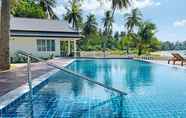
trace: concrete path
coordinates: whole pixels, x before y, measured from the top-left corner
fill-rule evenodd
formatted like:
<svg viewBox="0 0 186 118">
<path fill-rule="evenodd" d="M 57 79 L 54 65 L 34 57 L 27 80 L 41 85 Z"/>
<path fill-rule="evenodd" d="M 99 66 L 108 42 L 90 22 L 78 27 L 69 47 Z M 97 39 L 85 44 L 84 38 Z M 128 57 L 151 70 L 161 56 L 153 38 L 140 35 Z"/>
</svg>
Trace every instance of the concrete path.
<svg viewBox="0 0 186 118">
<path fill-rule="evenodd" d="M 4 72 L 0 72 L 0 96 L 2 96 L 11 91 L 19 87 L 27 82 L 27 68 L 26 64 L 16 64 L 14 69 Z M 32 75 L 32 79 L 36 78 L 50 71 L 54 70 L 54 68 L 47 65 L 43 63 L 39 62 L 40 63 L 32 63 L 31 65 Z M 58 65 L 62 67 L 71 62 L 72 62 L 73 59 L 55 58 L 57 59 L 55 59 L 48 61 Z"/>
</svg>

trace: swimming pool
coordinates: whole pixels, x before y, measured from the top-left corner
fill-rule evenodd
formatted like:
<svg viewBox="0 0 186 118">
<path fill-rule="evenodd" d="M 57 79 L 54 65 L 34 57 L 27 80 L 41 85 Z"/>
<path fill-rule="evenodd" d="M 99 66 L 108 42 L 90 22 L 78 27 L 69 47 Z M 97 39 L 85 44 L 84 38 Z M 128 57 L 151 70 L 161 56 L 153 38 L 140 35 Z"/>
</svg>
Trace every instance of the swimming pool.
<svg viewBox="0 0 186 118">
<path fill-rule="evenodd" d="M 136 118 L 157 118 L 186 117 L 186 70 L 167 66 L 139 61 L 123 59 L 81 59 L 70 64 L 67 68 L 83 75 L 91 78 L 96 81 L 103 83 L 106 85 L 125 92 L 129 95 L 121 96 L 116 92 L 112 91 L 67 73 L 60 71 L 56 74 L 52 76 L 40 86 L 35 88 L 34 91 L 33 104 L 29 103 L 28 95 L 25 95 L 21 98 L 5 109 L 0 112 L 1 116 L 4 117 L 52 117 L 92 118 L 102 117 L 107 118 L 113 117 Z"/>
</svg>

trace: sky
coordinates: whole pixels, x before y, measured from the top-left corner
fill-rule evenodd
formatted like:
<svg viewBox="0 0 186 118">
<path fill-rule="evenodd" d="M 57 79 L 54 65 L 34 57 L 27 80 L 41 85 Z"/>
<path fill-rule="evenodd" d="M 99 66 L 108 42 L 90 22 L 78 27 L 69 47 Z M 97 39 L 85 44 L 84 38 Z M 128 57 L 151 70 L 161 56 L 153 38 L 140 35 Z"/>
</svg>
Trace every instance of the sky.
<svg viewBox="0 0 186 118">
<path fill-rule="evenodd" d="M 124 15 L 125 13 L 129 13 L 130 12 L 132 8 L 139 8 L 141 11 L 143 15 L 143 19 L 146 20 L 150 21 L 156 24 L 157 28 L 157 33 L 156 35 L 160 41 L 169 41 L 173 42 L 180 41 L 185 41 L 186 39 L 186 0 L 133 0 L 132 5 L 131 7 L 127 9 L 117 10 L 115 14 L 114 22 L 113 27 L 113 31 L 125 31 L 124 22 L 125 24 Z M 102 0 L 101 4 L 99 1 L 95 0 L 84 0 L 81 4 L 82 12 L 84 19 L 85 20 L 86 20 L 86 16 L 91 13 L 95 14 L 97 18 L 97 22 L 100 24 L 97 26 L 102 27 L 103 25 L 102 20 L 101 20 L 104 16 L 104 12 L 108 10 L 111 10 L 111 2 L 108 1 L 110 0 Z M 70 6 L 69 5 L 69 0 L 57 0 L 57 5 L 55 9 L 54 10 L 59 17 L 62 17 L 66 12 L 65 6 L 66 7 Z"/>
</svg>

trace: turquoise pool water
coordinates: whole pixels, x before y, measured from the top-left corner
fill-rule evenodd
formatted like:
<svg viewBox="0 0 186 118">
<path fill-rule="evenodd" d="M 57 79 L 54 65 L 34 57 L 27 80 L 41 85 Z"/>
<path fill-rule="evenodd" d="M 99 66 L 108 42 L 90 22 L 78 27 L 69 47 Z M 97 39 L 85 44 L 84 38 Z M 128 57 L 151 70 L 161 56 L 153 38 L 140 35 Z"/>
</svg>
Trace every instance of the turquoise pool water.
<svg viewBox="0 0 186 118">
<path fill-rule="evenodd" d="M 125 101 L 124 105 L 125 109 L 125 115 L 129 117 L 156 117 L 154 118 L 161 117 L 186 117 L 186 70 L 182 69 L 175 68 L 167 66 L 155 64 L 139 61 L 130 60 L 114 59 L 103 60 L 80 60 L 73 63 L 68 68 L 76 72 L 80 73 L 93 79 L 100 82 L 126 92 L 129 94 L 125 97 Z"/>
<path fill-rule="evenodd" d="M 122 96 L 116 92 L 109 90 L 68 73 L 61 71 L 52 76 L 46 81 L 34 89 L 34 94 L 32 103 L 30 102 L 27 94 L 26 94 L 2 110 L 0 110 L 0 117 L 13 117 L 18 118 L 22 117 L 47 118 L 181 118 L 186 116 L 186 70 L 167 66 L 138 61 L 122 59 L 80 59 L 71 64 L 67 68 L 90 78 L 94 80 L 127 93 L 129 95 Z"/>
</svg>

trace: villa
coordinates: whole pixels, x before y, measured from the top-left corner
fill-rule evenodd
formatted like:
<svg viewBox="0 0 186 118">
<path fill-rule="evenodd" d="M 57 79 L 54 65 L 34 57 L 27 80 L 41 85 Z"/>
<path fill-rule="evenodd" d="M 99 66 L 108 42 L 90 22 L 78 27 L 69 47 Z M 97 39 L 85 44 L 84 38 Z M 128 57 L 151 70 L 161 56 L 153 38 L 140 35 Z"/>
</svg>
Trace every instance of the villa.
<svg viewBox="0 0 186 118">
<path fill-rule="evenodd" d="M 80 41 L 81 36 L 79 32 L 75 30 L 67 24 L 68 23 L 64 21 L 50 20 L 39 19 L 27 18 L 19 18 L 11 17 L 10 28 L 10 37 L 11 35 L 10 42 L 10 57 L 14 56 L 15 52 L 19 50 L 27 51 L 28 52 L 39 57 L 49 57 L 50 55 L 59 56 L 68 56 L 72 54 L 72 52 L 76 52 L 77 48 L 76 44 L 79 39 Z M 75 57 L 76 53 L 74 53 Z"/>
</svg>

